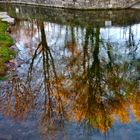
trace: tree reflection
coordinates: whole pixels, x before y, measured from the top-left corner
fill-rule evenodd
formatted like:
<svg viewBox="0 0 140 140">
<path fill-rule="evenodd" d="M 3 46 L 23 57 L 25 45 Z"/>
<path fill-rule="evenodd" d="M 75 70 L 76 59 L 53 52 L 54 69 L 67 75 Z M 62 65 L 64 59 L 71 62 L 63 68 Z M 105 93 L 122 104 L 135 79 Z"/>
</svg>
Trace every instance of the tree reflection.
<svg viewBox="0 0 140 140">
<path fill-rule="evenodd" d="M 29 112 L 34 110 L 34 97 L 32 93 L 19 78 L 15 76 L 16 77 L 13 77 L 11 82 L 5 83 L 6 88 L 1 94 L 1 104 L 2 108 L 1 110 L 5 116 L 11 116 L 15 118 L 17 120 L 22 120 L 27 118 Z"/>
<path fill-rule="evenodd" d="M 66 71 L 69 69 L 70 70 L 70 74 L 72 77 L 68 80 L 72 80 L 71 84 L 69 87 L 74 92 L 67 96 L 72 96 L 72 99 L 70 103 L 72 107 L 70 110 L 70 113 L 73 109 L 73 114 L 71 119 L 79 122 L 83 122 L 88 125 L 89 125 L 93 128 L 98 128 L 102 132 L 106 132 L 110 128 L 111 128 L 116 117 L 118 117 L 122 123 L 126 123 L 130 121 L 129 115 L 130 111 L 129 106 L 130 101 L 130 97 L 136 95 L 137 97 L 138 87 L 138 82 L 132 79 L 130 72 L 132 70 L 128 70 L 128 63 L 124 62 L 123 64 L 117 63 L 112 59 L 115 58 L 111 50 L 113 46 L 108 41 L 106 44 L 102 44 L 106 47 L 108 59 L 104 59 L 99 56 L 101 44 L 102 41 L 100 37 L 100 27 L 94 28 L 88 27 L 86 30 L 85 41 L 83 53 L 79 53 L 84 57 L 77 57 L 77 62 L 73 58 L 74 63 L 71 63 Z M 78 64 L 83 64 L 84 67 L 78 67 L 76 70 L 74 66 Z M 88 40 L 91 38 L 93 41 Z"/>
<path fill-rule="evenodd" d="M 56 49 L 59 42 L 56 41 L 55 46 L 49 46 L 49 36 L 47 36 L 45 28 L 47 25 L 41 21 L 36 22 L 39 35 L 39 40 L 31 59 L 26 81 L 14 76 L 13 80 L 5 84 L 7 86 L 6 90 L 1 92 L 1 106 L 3 106 L 2 111 L 6 116 L 11 116 L 17 119 L 26 119 L 31 112 L 36 112 L 39 119 L 38 123 L 38 127 L 41 133 L 47 137 L 56 135 L 58 132 L 64 130 L 65 125 L 65 121 L 80 123 L 93 129 L 98 129 L 102 132 L 107 132 L 112 126 L 118 117 L 121 123 L 127 123 L 131 121 L 130 116 L 130 109 L 133 113 L 137 121 L 140 121 L 139 102 L 140 102 L 139 95 L 139 82 L 134 76 L 133 72 L 137 72 L 137 68 L 131 65 L 130 62 L 120 57 L 121 54 L 115 52 L 117 45 L 109 41 L 105 41 L 101 34 L 101 27 L 96 27 L 88 26 L 85 28 L 66 27 L 65 39 L 63 47 L 66 52 L 58 59 L 53 51 L 59 51 Z M 128 55 L 129 55 L 133 49 L 136 52 L 138 45 L 131 45 L 134 40 L 131 33 L 128 41 L 126 41 L 125 48 L 129 48 Z M 82 35 L 80 42 L 82 40 L 81 45 L 77 40 L 77 33 Z"/>
<path fill-rule="evenodd" d="M 55 66 L 54 59 L 49 46 L 48 46 L 46 34 L 45 35 L 44 23 L 42 22 L 38 22 L 38 27 L 40 30 L 41 37 L 41 41 L 36 49 L 32 59 L 27 80 L 28 84 L 31 88 L 33 88 L 30 84 L 31 80 L 32 82 L 33 70 L 33 66 L 36 58 L 40 55 L 41 55 L 42 61 L 41 60 L 42 64 L 41 65 L 43 69 L 42 74 L 43 72 L 42 78 L 43 80 L 41 84 L 42 84 L 43 89 L 42 93 L 43 93 L 42 101 L 41 105 L 43 108 L 41 112 L 41 117 L 39 123 L 39 127 L 42 133 L 48 136 L 49 136 L 53 130 L 60 128 L 61 129 L 63 128 L 64 118 L 64 112 L 63 105 L 60 94 L 61 82 L 58 78 Z"/>
</svg>

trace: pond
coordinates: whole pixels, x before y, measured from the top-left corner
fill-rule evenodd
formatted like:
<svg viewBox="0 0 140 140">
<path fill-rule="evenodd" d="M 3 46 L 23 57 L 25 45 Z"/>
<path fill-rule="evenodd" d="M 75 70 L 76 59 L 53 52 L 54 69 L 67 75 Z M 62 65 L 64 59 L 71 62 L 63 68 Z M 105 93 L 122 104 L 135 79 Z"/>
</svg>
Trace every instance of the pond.
<svg viewBox="0 0 140 140">
<path fill-rule="evenodd" d="M 15 39 L 15 46 L 13 46 L 17 53 L 16 58 L 10 62 L 15 66 L 7 74 L 5 80 L 0 81 L 0 139 L 3 140 L 78 140 L 140 140 L 140 49 L 140 10 L 100 11 L 76 11 L 63 9 L 39 7 L 23 5 L 10 5 L 0 4 L 0 11 L 7 11 L 10 16 L 15 18 L 15 24 L 10 27 L 11 36 Z"/>
</svg>

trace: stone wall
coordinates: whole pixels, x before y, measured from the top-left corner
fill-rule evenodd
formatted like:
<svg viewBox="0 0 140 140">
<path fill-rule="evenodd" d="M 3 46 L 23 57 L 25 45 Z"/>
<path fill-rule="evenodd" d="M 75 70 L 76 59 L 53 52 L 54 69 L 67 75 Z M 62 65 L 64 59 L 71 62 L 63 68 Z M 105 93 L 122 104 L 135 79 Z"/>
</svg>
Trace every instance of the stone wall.
<svg viewBox="0 0 140 140">
<path fill-rule="evenodd" d="M 140 22 L 140 11 L 131 9 L 123 10 L 83 10 L 85 11 L 79 10 L 74 10 L 68 9 L 56 8 L 48 7 L 48 8 L 40 6 L 28 5 L 13 4 L 11 5 L 4 4 L 0 4 L 0 10 L 3 11 L 7 11 L 10 16 L 15 18 L 17 20 L 31 20 L 44 21 L 61 25 L 79 26 L 84 27 L 89 26 L 93 26 L 97 27 L 97 26 L 101 27 L 120 26 L 130 26 L 134 24 L 136 24 Z"/>
<path fill-rule="evenodd" d="M 112 9 L 117 8 L 115 9 L 120 8 L 128 8 L 135 4 L 140 2 L 140 0 L 0 0 L 0 2 L 5 2 L 18 3 L 22 4 L 20 3 L 28 4 L 41 5 L 45 6 L 58 7 L 64 8 L 79 9 Z"/>
</svg>

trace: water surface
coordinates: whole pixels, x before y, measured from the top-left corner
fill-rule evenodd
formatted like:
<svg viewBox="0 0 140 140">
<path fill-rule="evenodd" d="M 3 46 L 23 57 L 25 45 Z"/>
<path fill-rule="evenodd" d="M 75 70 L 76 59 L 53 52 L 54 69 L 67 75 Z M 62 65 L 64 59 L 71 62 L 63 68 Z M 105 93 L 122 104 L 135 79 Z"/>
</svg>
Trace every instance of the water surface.
<svg viewBox="0 0 140 140">
<path fill-rule="evenodd" d="M 56 140 L 116 140 L 140 140 L 140 87 L 139 83 L 140 75 L 140 18 L 136 17 L 136 12 L 139 16 L 140 11 L 131 10 L 123 11 L 73 11 L 58 9 L 50 9 L 37 7 L 13 5 L 13 6 L 2 5 L 0 9 L 7 11 L 11 16 L 15 18 L 15 25 L 11 26 L 11 34 L 17 44 L 13 47 L 17 50 L 17 55 L 14 61 L 15 67 L 12 71 L 7 74 L 8 80 L 1 81 L 0 90 L 0 139 L 21 140 L 47 140 L 51 139 Z"/>
</svg>

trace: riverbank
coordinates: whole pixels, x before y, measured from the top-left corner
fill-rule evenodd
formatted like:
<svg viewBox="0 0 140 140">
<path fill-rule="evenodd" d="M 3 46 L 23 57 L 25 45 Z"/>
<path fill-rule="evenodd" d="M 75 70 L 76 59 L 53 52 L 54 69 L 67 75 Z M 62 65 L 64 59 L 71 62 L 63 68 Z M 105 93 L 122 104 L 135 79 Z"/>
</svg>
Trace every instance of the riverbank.
<svg viewBox="0 0 140 140">
<path fill-rule="evenodd" d="M 4 3 L 11 4 L 9 3 L 16 4 L 20 4 L 35 5 L 39 6 L 54 7 L 58 8 L 75 9 L 85 10 L 96 9 L 120 9 L 135 8 L 140 9 L 139 5 L 138 7 L 139 3 L 140 3 L 139 0 L 118 0 L 120 1 L 116 0 L 99 0 L 101 1 L 93 0 L 9 0 L 11 1 L 4 0 L 0 0 L 0 3 Z"/>
<path fill-rule="evenodd" d="M 9 48 L 14 44 L 14 41 L 7 31 L 8 28 L 10 24 L 12 19 L 11 18 L 5 17 L 3 13 L 0 13 L 1 17 L 0 15 L 0 80 L 6 73 L 7 69 L 6 62 L 7 62 L 12 59 L 15 55 L 15 52 Z"/>
<path fill-rule="evenodd" d="M 45 20 L 50 22 L 63 25 L 84 26 L 90 26 L 94 25 L 95 26 L 106 27 L 117 26 L 115 27 L 121 26 L 125 27 L 130 25 L 139 23 L 140 21 L 140 10 L 129 9 L 125 10 L 89 10 L 85 11 L 79 10 L 75 10 L 56 8 L 47 7 L 29 5 L 9 4 L 11 5 L 4 4 L 0 4 L 0 10 L 3 11 L 7 11 L 9 15 L 15 19 L 27 20 L 32 19 L 32 20 L 35 19 L 39 21 Z"/>
</svg>

